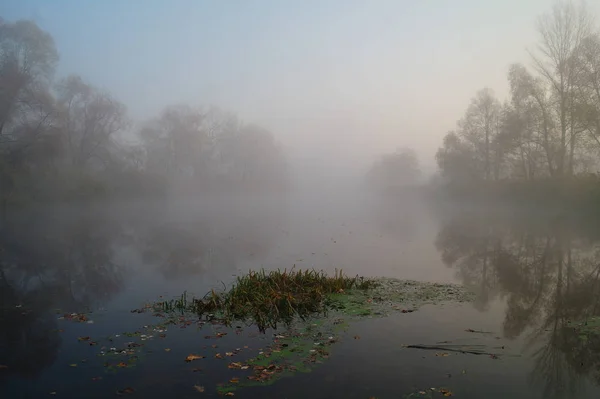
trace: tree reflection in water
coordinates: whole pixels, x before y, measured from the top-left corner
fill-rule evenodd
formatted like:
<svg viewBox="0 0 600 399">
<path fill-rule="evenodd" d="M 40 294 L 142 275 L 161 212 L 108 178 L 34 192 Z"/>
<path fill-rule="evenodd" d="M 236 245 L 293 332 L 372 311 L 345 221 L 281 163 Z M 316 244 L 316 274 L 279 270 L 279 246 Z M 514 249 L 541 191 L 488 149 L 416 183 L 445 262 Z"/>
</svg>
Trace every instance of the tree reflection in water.
<svg viewBox="0 0 600 399">
<path fill-rule="evenodd" d="M 593 232 L 578 230 L 564 220 L 538 221 L 508 218 L 504 215 L 488 215 L 462 214 L 445 221 L 437 237 L 435 244 L 445 265 L 457 269 L 457 275 L 463 283 L 477 293 L 477 308 L 484 311 L 495 298 L 506 300 L 507 305 L 503 324 L 504 336 L 511 339 L 523 336 L 532 352 L 534 367 L 530 376 L 532 383 L 544 383 L 544 397 L 575 397 L 584 376 L 590 376 L 600 385 L 600 337 L 592 336 L 583 340 L 571 324 L 593 316 L 600 316 L 600 243 Z"/>
<path fill-rule="evenodd" d="M 123 280 L 121 268 L 113 262 L 115 241 L 119 236 L 121 224 L 101 213 L 88 208 L 69 211 L 68 215 L 41 213 L 19 214 L 4 224 L 0 233 L 0 291 L 1 295 L 0 326 L 0 357 L 7 368 L 2 377 L 14 374 L 27 378 L 34 378 L 54 362 L 61 343 L 57 322 L 56 308 L 79 312 L 106 301 L 121 289 Z"/>
</svg>

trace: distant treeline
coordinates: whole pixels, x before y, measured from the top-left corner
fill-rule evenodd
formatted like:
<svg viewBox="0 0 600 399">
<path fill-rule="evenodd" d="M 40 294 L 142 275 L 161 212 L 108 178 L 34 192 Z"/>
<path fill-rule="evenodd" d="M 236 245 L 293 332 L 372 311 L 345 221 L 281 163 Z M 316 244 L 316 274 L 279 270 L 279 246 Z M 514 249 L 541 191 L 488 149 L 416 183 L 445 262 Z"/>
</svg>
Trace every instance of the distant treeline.
<svg viewBox="0 0 600 399">
<path fill-rule="evenodd" d="M 73 199 L 144 195 L 163 195 L 171 190 L 203 191 L 209 188 L 238 189 L 284 190 L 288 182 L 284 152 L 271 133 L 262 127 L 243 123 L 234 115 L 214 107 L 204 109 L 181 105 L 166 107 L 162 113 L 134 128 L 124 104 L 110 94 L 91 85 L 75 75 L 55 80 L 54 73 L 59 59 L 53 38 L 31 21 L 5 22 L 0 17 L 0 203 L 4 212 L 10 207 L 39 202 L 64 201 Z"/>
<path fill-rule="evenodd" d="M 595 20 L 583 3 L 561 2 L 556 4 L 551 12 L 540 17 L 538 21 L 539 42 L 534 51 L 530 51 L 532 70 L 520 64 L 513 64 L 509 69 L 510 97 L 503 102 L 496 98 L 492 90 L 487 88 L 478 92 L 454 130 L 447 134 L 436 156 L 440 172 L 438 182 L 447 194 L 460 198 L 495 200 L 576 206 L 600 204 L 600 180 L 592 174 L 599 171 L 600 161 L 600 34 Z"/>
</svg>

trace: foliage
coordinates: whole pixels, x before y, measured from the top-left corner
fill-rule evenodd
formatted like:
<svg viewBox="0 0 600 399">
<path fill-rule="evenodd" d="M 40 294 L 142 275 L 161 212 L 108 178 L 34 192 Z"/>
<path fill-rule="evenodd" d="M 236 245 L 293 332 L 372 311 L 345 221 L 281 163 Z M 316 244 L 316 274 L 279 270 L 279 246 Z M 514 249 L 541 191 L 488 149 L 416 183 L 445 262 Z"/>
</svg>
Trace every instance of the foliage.
<svg viewBox="0 0 600 399">
<path fill-rule="evenodd" d="M 586 173 L 597 170 L 600 144 L 600 37 L 593 17 L 583 5 L 577 7 L 571 2 L 558 2 L 551 12 L 540 17 L 537 27 L 539 38 L 537 51 L 530 51 L 532 71 L 518 63 L 509 68 L 508 78 L 510 89 L 510 98 L 502 105 L 490 89 L 485 89 L 478 92 L 455 130 L 447 134 L 436 158 L 443 177 L 451 184 L 470 181 L 474 187 L 482 181 L 556 179 L 568 178 L 578 173 Z"/>
<path fill-rule="evenodd" d="M 401 148 L 392 153 L 384 155 L 372 166 L 367 175 L 367 181 L 373 187 L 380 190 L 392 189 L 397 187 L 415 184 L 420 176 L 419 162 L 415 151 L 409 148 Z"/>
<path fill-rule="evenodd" d="M 140 130 L 133 130 L 125 105 L 108 93 L 95 87 L 76 75 L 54 80 L 54 70 L 59 56 L 52 37 L 30 21 L 5 22 L 0 19 L 0 206 L 3 216 L 10 207 L 53 201 L 78 200 L 120 196 L 162 196 L 172 189 L 185 188 L 195 192 L 217 184 L 250 188 L 284 190 L 288 182 L 285 155 L 272 133 L 261 127 L 240 123 L 234 115 L 215 108 L 204 110 L 182 105 L 166 107 L 158 117 L 144 123 Z"/>
</svg>

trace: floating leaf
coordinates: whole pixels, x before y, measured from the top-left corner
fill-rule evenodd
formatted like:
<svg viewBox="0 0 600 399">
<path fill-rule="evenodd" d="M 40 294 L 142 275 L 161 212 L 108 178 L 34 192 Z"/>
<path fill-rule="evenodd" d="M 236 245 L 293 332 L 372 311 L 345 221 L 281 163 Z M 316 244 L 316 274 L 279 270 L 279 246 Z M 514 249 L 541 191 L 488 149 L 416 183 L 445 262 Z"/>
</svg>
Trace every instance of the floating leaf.
<svg viewBox="0 0 600 399">
<path fill-rule="evenodd" d="M 70 367 L 77 367 L 77 364 L 73 363 L 75 364 L 70 364 Z"/>
<path fill-rule="evenodd" d="M 229 392 L 225 393 L 225 396 L 234 396 L 234 393 L 232 392 Z"/>
<path fill-rule="evenodd" d="M 453 396 L 452 392 L 450 390 L 443 388 L 442 388 L 438 391 L 446 397 Z"/>
<path fill-rule="evenodd" d="M 83 336 L 85 337 L 78 337 L 78 340 L 81 341 L 88 341 L 92 338 L 88 336 Z"/>
<path fill-rule="evenodd" d="M 195 355 L 196 354 L 191 354 L 187 356 L 185 360 L 186 362 L 190 362 L 194 360 L 201 359 L 205 358 L 205 356 Z"/>
<path fill-rule="evenodd" d="M 215 358 L 220 359 L 222 359 L 223 358 L 221 354 L 220 353 L 216 353 L 218 354 L 215 354 Z"/>
<path fill-rule="evenodd" d="M 445 357 L 449 356 L 449 354 L 444 352 L 445 353 L 436 353 L 435 356 L 441 357 Z"/>
<path fill-rule="evenodd" d="M 225 355 L 229 357 L 233 356 L 235 354 L 232 352 L 226 352 Z"/>
<path fill-rule="evenodd" d="M 234 377 L 230 379 L 230 382 L 233 383 L 239 383 L 239 379 L 238 377 Z"/>
<path fill-rule="evenodd" d="M 117 367 L 124 368 L 128 366 L 127 363 L 123 362 L 119 362 L 117 365 Z"/>
<path fill-rule="evenodd" d="M 136 391 L 134 389 L 130 387 L 127 387 L 122 390 L 118 390 L 117 393 L 119 395 L 128 394 L 132 394 Z"/>
<path fill-rule="evenodd" d="M 172 351 L 170 350 L 172 349 L 168 348 L 163 349 L 167 352 Z"/>
<path fill-rule="evenodd" d="M 202 393 L 206 390 L 205 389 L 203 386 L 195 385 L 194 384 L 194 389 L 199 392 Z"/>
</svg>

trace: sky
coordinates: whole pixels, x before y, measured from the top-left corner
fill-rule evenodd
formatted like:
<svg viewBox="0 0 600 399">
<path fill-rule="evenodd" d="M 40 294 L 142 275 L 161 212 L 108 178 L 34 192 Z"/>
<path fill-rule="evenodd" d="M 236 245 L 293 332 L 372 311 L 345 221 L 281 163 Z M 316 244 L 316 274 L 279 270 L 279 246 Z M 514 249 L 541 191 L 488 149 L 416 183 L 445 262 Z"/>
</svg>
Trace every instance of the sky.
<svg viewBox="0 0 600 399">
<path fill-rule="evenodd" d="M 343 174 L 363 168 L 377 156 L 401 146 L 417 150 L 426 173 L 434 168 L 434 155 L 444 135 L 453 128 L 478 90 L 490 86 L 502 101 L 509 91 L 506 79 L 509 65 L 515 62 L 529 63 L 526 49 L 535 47 L 537 37 L 535 29 L 536 17 L 552 9 L 554 0 L 229 0 L 120 0 L 89 1 L 61 0 L 3 0 L 0 4 L 0 14 L 5 20 L 32 19 L 53 36 L 61 57 L 57 76 L 77 73 L 90 83 L 108 91 L 127 105 L 131 118 L 138 122 L 155 116 L 169 104 L 216 105 L 237 113 L 242 120 L 267 127 L 281 140 L 295 160 L 318 169 L 325 164 Z M 600 17 L 600 1 L 588 1 L 588 7 Z"/>
</svg>

